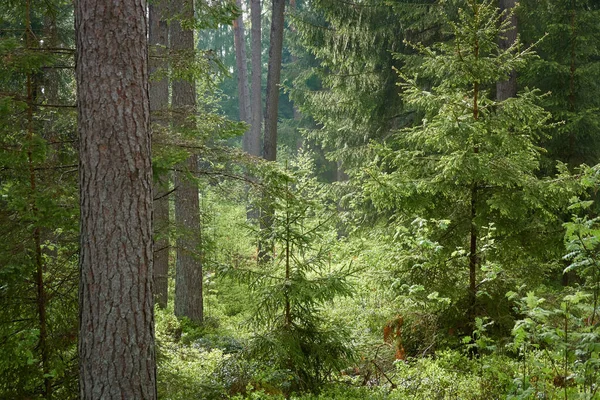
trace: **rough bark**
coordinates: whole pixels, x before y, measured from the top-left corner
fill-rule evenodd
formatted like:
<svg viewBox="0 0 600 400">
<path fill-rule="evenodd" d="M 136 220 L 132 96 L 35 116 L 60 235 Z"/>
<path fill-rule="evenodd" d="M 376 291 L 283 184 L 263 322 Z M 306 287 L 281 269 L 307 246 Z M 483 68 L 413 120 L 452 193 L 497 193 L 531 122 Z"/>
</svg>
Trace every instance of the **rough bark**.
<svg viewBox="0 0 600 400">
<path fill-rule="evenodd" d="M 503 33 L 502 37 L 499 38 L 499 44 L 501 49 L 507 49 L 514 44 L 517 38 L 517 16 L 512 12 L 516 4 L 516 0 L 499 0 L 499 9 L 506 12 L 506 17 L 510 19 L 510 23 L 511 29 Z M 505 100 L 512 97 L 516 97 L 517 91 L 517 76 L 516 71 L 513 70 L 509 75 L 509 79 L 505 81 L 497 82 L 496 88 L 497 94 L 496 96 L 498 101 Z"/>
<path fill-rule="evenodd" d="M 260 144 L 262 121 L 262 55 L 261 32 L 261 7 L 260 0 L 250 0 L 251 16 L 251 41 L 252 45 L 251 64 L 252 71 L 251 84 L 251 106 L 252 120 L 247 152 L 252 155 L 256 156 L 260 156 Z"/>
<path fill-rule="evenodd" d="M 178 166 L 175 176 L 175 213 L 176 225 L 181 231 L 177 241 L 177 253 L 175 295 L 175 314 L 179 317 L 187 317 L 191 320 L 201 324 L 203 318 L 202 273 L 202 265 L 198 256 L 200 241 L 200 220 L 198 190 L 197 182 L 189 178 L 188 172 L 197 171 L 198 167 L 197 155 L 191 155 L 184 165 Z M 187 80 L 174 80 L 172 84 L 172 108 L 174 116 L 174 125 L 180 129 L 193 129 L 189 122 L 189 114 L 195 112 L 196 106 L 196 95 L 194 83 Z M 170 39 L 173 56 L 178 58 L 183 57 L 190 61 L 195 48 L 193 31 L 182 29 L 180 22 L 175 19 L 170 24 Z M 173 0 L 171 5 L 181 18 L 192 18 L 194 14 L 193 2 L 189 0 Z"/>
<path fill-rule="evenodd" d="M 152 180 L 148 93 L 146 0 L 79 0 L 76 5 L 78 110 L 78 127 L 80 138 L 80 206 L 81 210 L 80 259 L 80 330 L 79 341 L 80 395 L 81 399 L 156 399 L 156 394 L 152 275 Z"/>
<path fill-rule="evenodd" d="M 240 15 L 233 21 L 234 35 L 234 42 L 237 73 L 239 108 L 239 113 L 240 121 L 251 123 L 251 116 L 249 96 L 248 85 L 246 49 L 245 34 L 242 11 L 242 4 L 241 0 L 236 0 L 236 4 L 240 11 Z M 249 130 L 244 133 L 242 141 L 243 150 L 248 152 L 251 138 L 250 137 L 251 132 Z"/>
<path fill-rule="evenodd" d="M 168 26 L 166 20 L 166 0 L 154 2 L 149 7 L 149 41 L 150 47 L 149 70 L 151 75 L 158 72 L 162 79 L 151 79 L 149 89 L 149 95 L 151 118 L 154 127 L 159 130 L 165 128 L 169 122 L 167 118 L 169 95 L 169 84 L 166 74 L 162 74 L 168 67 Z M 169 242 L 167 232 L 169 225 L 169 175 L 155 177 L 153 190 L 154 196 L 154 233 L 155 237 L 154 262 L 154 292 L 156 304 L 163 308 L 167 307 L 168 294 Z"/>
<path fill-rule="evenodd" d="M 272 5 L 272 14 L 267 82 L 264 137 L 263 150 L 263 158 L 268 161 L 276 161 L 277 143 L 277 132 L 279 89 L 282 59 L 283 32 L 284 18 L 285 0 L 273 0 Z M 259 262 L 267 262 L 272 258 L 273 246 L 269 233 L 273 224 L 273 208 L 271 204 L 272 200 L 267 194 L 263 195 L 260 220 L 260 227 L 261 237 L 259 241 L 258 252 L 258 258 Z"/>
<path fill-rule="evenodd" d="M 279 90 L 281 70 L 283 37 L 284 18 L 285 0 L 273 0 L 271 31 L 270 32 L 270 42 L 267 83 L 265 115 L 265 127 L 263 151 L 263 156 L 266 161 L 276 161 L 277 139 L 278 105 L 279 99 Z"/>
</svg>

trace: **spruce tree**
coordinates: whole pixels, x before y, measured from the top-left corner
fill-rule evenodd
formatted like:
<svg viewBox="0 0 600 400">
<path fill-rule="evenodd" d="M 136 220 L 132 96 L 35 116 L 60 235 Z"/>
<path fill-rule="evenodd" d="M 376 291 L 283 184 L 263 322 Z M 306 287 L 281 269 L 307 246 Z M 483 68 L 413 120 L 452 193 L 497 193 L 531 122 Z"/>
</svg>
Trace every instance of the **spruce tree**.
<svg viewBox="0 0 600 400">
<path fill-rule="evenodd" d="M 316 121 L 304 131 L 306 137 L 320 145 L 326 152 L 329 160 L 343 164 L 344 170 L 356 166 L 369 158 L 366 149 L 370 140 L 380 140 L 395 129 L 410 124 L 414 115 L 404 109 L 395 84 L 397 77 L 392 68 L 401 68 L 408 60 L 393 57 L 393 53 L 414 54 L 415 52 L 402 41 L 407 38 L 428 42 L 440 36 L 440 17 L 446 12 L 451 12 L 451 8 L 434 1 L 408 0 L 392 3 L 379 0 L 369 0 L 362 2 L 341 3 L 336 0 L 319 0 L 310 2 L 293 14 L 291 19 L 294 45 L 292 49 L 302 59 L 312 60 L 294 78 L 290 97 L 302 113 Z"/>
<path fill-rule="evenodd" d="M 514 98 L 495 100 L 493 93 L 496 83 L 507 79 L 512 70 L 519 70 L 534 56 L 530 48 L 523 48 L 518 40 L 506 49 L 500 49 L 497 39 L 510 25 L 490 0 L 465 0 L 459 9 L 457 19 L 446 21 L 452 40 L 431 46 L 413 45 L 423 56 L 422 63 L 400 72 L 402 96 L 408 107 L 424 116 L 412 127 L 401 130 L 382 145 L 373 145 L 377 158 L 364 172 L 367 196 L 379 210 L 393 214 L 393 220 L 401 225 L 420 220 L 438 222 L 438 228 L 432 229 L 431 238 L 439 247 L 441 255 L 434 263 L 429 259 L 434 279 L 418 282 L 451 298 L 466 314 L 465 332 L 470 332 L 476 316 L 490 312 L 487 307 L 495 307 L 503 292 L 494 293 L 490 285 L 490 272 L 501 273 L 506 283 L 518 276 L 525 279 L 532 274 L 543 275 L 546 271 L 537 269 L 544 263 L 544 243 L 538 235 L 549 229 L 561 199 L 553 198 L 554 204 L 549 201 L 550 183 L 537 178 L 540 150 L 535 143 L 547 127 L 550 116 L 540 105 L 541 97 L 538 91 L 525 89 Z M 416 277 L 420 267 L 407 257 L 405 267 Z M 492 296 L 492 301 L 483 301 L 482 293 Z"/>
<path fill-rule="evenodd" d="M 273 366 L 286 377 L 283 391 L 288 394 L 293 391 L 317 391 L 332 374 L 340 370 L 352 356 L 344 328 L 325 317 L 323 310 L 338 297 L 351 295 L 351 288 L 347 278 L 349 274 L 348 267 L 332 267 L 330 250 L 335 239 L 330 224 L 332 210 L 323 203 L 319 194 L 324 188 L 314 178 L 314 167 L 311 160 L 304 155 L 284 173 L 272 174 L 270 187 L 275 188 L 271 194 L 273 218 L 269 233 L 275 248 L 273 258 L 253 269 L 229 271 L 249 282 L 257 300 L 252 320 L 256 332 L 249 346 L 249 356 Z"/>
</svg>

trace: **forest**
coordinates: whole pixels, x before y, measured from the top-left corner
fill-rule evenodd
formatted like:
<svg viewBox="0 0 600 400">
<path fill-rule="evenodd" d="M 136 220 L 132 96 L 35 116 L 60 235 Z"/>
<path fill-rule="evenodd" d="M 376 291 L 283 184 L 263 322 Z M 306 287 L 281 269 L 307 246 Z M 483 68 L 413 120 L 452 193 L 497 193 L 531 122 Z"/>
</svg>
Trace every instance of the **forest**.
<svg viewBox="0 0 600 400">
<path fill-rule="evenodd" d="M 286 400 L 600 399 L 600 1 L 587 0 L 0 0 L 0 399 Z"/>
</svg>

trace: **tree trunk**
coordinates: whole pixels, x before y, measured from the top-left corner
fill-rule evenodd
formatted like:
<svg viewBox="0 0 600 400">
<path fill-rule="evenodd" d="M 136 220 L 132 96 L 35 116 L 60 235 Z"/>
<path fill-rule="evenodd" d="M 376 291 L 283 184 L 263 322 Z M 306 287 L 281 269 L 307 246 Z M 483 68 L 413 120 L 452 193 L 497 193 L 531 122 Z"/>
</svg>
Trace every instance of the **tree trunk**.
<svg viewBox="0 0 600 400">
<path fill-rule="evenodd" d="M 513 11 L 516 4 L 516 0 L 499 0 L 499 7 L 501 11 L 505 11 L 510 20 L 510 25 L 512 29 L 510 29 L 504 33 L 504 37 L 499 38 L 499 44 L 501 49 L 507 49 L 514 44 L 517 38 L 517 18 Z M 517 76 L 516 71 L 513 70 L 510 74 L 509 79 L 505 81 L 497 82 L 496 86 L 497 94 L 496 96 L 498 101 L 502 101 L 512 97 L 516 97 L 517 93 Z"/>
<path fill-rule="evenodd" d="M 240 16 L 233 21 L 234 35 L 234 42 L 236 63 L 238 75 L 238 87 L 239 111 L 240 121 L 250 123 L 251 117 L 248 86 L 247 68 L 246 47 L 244 26 L 241 0 L 236 0 L 236 4 L 240 11 Z M 243 150 L 247 152 L 249 151 L 250 138 L 251 132 L 247 130 L 244 134 L 242 142 Z"/>
<path fill-rule="evenodd" d="M 263 152 L 264 159 L 268 161 L 275 161 L 277 148 L 277 133 L 278 111 L 280 77 L 282 61 L 282 53 L 285 0 L 273 0 L 272 19 L 270 37 L 270 42 L 266 97 L 265 120 L 265 128 Z"/>
<path fill-rule="evenodd" d="M 265 127 L 263 149 L 263 158 L 268 161 L 276 161 L 277 143 L 277 133 L 278 111 L 279 89 L 282 58 L 283 32 L 285 0 L 273 0 L 268 69 L 265 116 Z M 272 199 L 267 194 L 263 194 L 260 221 L 260 236 L 258 250 L 258 258 L 259 262 L 267 262 L 272 258 L 273 250 L 273 243 L 269 238 L 273 223 L 273 214 Z"/>
<path fill-rule="evenodd" d="M 475 181 L 471 187 L 470 212 L 470 240 L 469 263 L 469 307 L 468 312 L 469 322 L 474 330 L 475 318 L 477 315 L 477 274 L 479 266 L 478 251 L 478 232 L 476 223 L 477 211 L 478 185 Z M 477 148 L 475 152 L 478 153 Z"/>
<path fill-rule="evenodd" d="M 250 0 L 251 14 L 251 36 L 252 46 L 251 65 L 252 69 L 251 86 L 251 105 L 252 121 L 247 153 L 256 156 L 260 156 L 260 142 L 262 122 L 262 56 L 261 33 L 261 7 L 260 0 Z"/>
<path fill-rule="evenodd" d="M 27 93 L 27 135 L 28 145 L 27 156 L 29 171 L 30 194 L 28 199 L 32 220 L 32 241 L 34 257 L 35 271 L 34 280 L 36 288 L 36 301 L 38 316 L 38 327 L 39 331 L 38 346 L 44 383 L 43 390 L 44 398 L 49 400 L 52 396 L 52 382 L 50 374 L 50 358 L 48 342 L 47 296 L 46 283 L 44 277 L 46 266 L 43 260 L 42 252 L 41 229 L 39 225 L 39 210 L 36 203 L 37 191 L 37 177 L 33 153 L 35 148 L 34 113 L 37 89 L 36 80 L 30 71 L 27 75 L 26 89 Z M 25 21 L 26 35 L 26 49 L 33 49 L 34 39 L 31 21 L 31 1 L 27 0 Z"/>
<path fill-rule="evenodd" d="M 301 121 L 302 115 L 295 104 L 295 103 L 292 104 L 293 112 L 293 117 L 294 121 Z M 304 145 L 304 139 L 301 134 L 296 141 L 296 152 L 299 153 Z M 293 12 L 297 11 L 297 4 L 296 0 L 290 0 L 289 5 L 289 9 Z M 298 62 L 298 57 L 292 53 L 291 60 L 294 65 Z M 296 30 L 293 25 L 290 27 L 290 31 L 294 34 L 296 34 Z M 298 131 L 298 129 L 296 126 L 295 130 Z M 338 166 L 342 163 L 338 162 Z"/>
<path fill-rule="evenodd" d="M 175 295 L 175 314 L 179 317 L 187 317 L 194 322 L 201 323 L 203 319 L 202 275 L 202 266 L 198 254 L 200 239 L 200 219 L 198 189 L 197 183 L 189 177 L 188 172 L 194 173 L 198 168 L 197 156 L 192 154 L 183 165 L 178 166 L 175 176 L 175 213 L 176 225 L 181 231 L 177 241 L 177 253 Z M 172 107 L 174 115 L 174 125 L 181 129 L 194 129 L 193 125 L 186 121 L 191 114 L 196 112 L 196 94 L 194 82 L 179 79 L 172 82 Z M 185 62 L 193 62 L 192 55 L 195 49 L 194 42 L 194 35 L 192 30 L 183 30 L 179 20 L 173 20 L 170 25 L 171 48 L 176 58 L 185 58 Z M 193 1 L 187 0 L 172 0 L 171 5 L 182 18 L 190 19 L 194 17 Z M 185 67 L 192 67 L 188 63 Z"/>
<path fill-rule="evenodd" d="M 470 336 L 474 332 L 475 326 L 475 319 L 477 315 L 477 297 L 478 293 L 477 276 L 479 268 L 478 243 L 478 229 L 476 220 L 478 203 L 479 183 L 473 180 L 470 190 L 470 210 L 469 265 L 469 277 L 468 310 L 467 314 L 471 331 L 469 332 Z M 476 121 L 479 119 L 479 98 L 480 84 L 476 81 L 473 85 L 473 120 Z M 476 41 L 474 55 L 476 60 L 479 60 L 479 41 Z M 472 151 L 476 156 L 479 152 L 479 147 L 475 146 Z"/>
<path fill-rule="evenodd" d="M 576 97 L 575 83 L 576 73 L 576 46 L 577 40 L 576 17 L 576 11 L 574 3 L 571 1 L 570 24 L 571 33 L 570 48 L 569 93 L 568 99 L 569 111 L 574 114 L 576 107 L 575 101 Z M 569 134 L 569 150 L 567 158 L 568 163 L 575 166 L 580 164 L 572 161 L 576 152 L 575 148 L 576 142 L 576 134 L 572 128 Z"/>
<path fill-rule="evenodd" d="M 76 4 L 78 115 L 80 163 L 80 206 L 81 210 L 80 259 L 80 330 L 79 341 L 80 395 L 81 399 L 156 399 L 153 302 L 152 289 L 152 180 L 148 93 L 146 0 L 79 0 Z"/>
<path fill-rule="evenodd" d="M 155 239 L 154 262 L 154 288 L 155 302 L 162 308 L 166 308 L 168 299 L 169 242 L 167 233 L 169 226 L 169 180 L 168 176 L 155 176 L 153 191 L 154 195 L 154 231 Z M 157 72 L 165 71 L 168 67 L 168 27 L 165 19 L 166 15 L 166 0 L 162 0 L 149 5 L 149 34 L 150 52 L 149 65 L 150 75 Z M 167 77 L 163 77 L 159 80 L 154 79 L 150 81 L 149 94 L 152 126 L 158 129 L 164 129 L 168 123 L 167 118 L 169 91 L 169 83 Z"/>
</svg>

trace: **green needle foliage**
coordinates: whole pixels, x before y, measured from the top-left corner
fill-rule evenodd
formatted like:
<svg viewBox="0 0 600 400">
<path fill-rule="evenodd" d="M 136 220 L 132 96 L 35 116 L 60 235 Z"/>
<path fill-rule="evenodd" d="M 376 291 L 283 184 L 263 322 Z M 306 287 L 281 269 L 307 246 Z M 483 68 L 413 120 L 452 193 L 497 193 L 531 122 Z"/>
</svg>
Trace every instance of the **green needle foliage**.
<svg viewBox="0 0 600 400">
<path fill-rule="evenodd" d="M 355 166 L 369 157 L 367 146 L 371 139 L 380 140 L 393 130 L 411 123 L 413 115 L 404 109 L 395 84 L 397 78 L 392 68 L 400 68 L 407 62 L 394 57 L 394 53 L 415 54 L 413 50 L 404 43 L 403 39 L 410 37 L 430 43 L 434 37 L 438 39 L 440 16 L 449 9 L 432 1 L 413 0 L 396 2 L 373 0 L 350 2 L 341 2 L 337 0 L 319 0 L 310 2 L 308 6 L 292 15 L 293 37 L 314 60 L 294 77 L 291 98 L 303 113 L 311 116 L 317 124 L 304 132 L 307 137 L 320 144 L 332 161 L 343 161 L 345 170 Z M 296 51 L 299 56 L 307 58 L 307 54 Z"/>
<path fill-rule="evenodd" d="M 350 295 L 352 290 L 346 279 L 350 272 L 347 267 L 336 267 L 332 264 L 330 251 L 333 238 L 330 225 L 331 213 L 319 200 L 320 185 L 311 176 L 312 164 L 307 157 L 301 157 L 300 162 L 292 167 L 293 171 L 279 176 L 272 206 L 274 211 L 271 238 L 275 244 L 275 255 L 270 263 L 259 263 L 259 269 L 241 272 L 242 276 L 251 281 L 251 287 L 258 299 L 252 321 L 258 330 L 251 342 L 249 352 L 251 356 L 277 369 L 282 377 L 279 383 L 281 390 L 287 393 L 295 391 L 317 391 L 331 374 L 339 371 L 351 358 L 348 335 L 342 327 L 326 318 L 323 312 L 337 297 Z"/>
<path fill-rule="evenodd" d="M 557 159 L 566 163 L 573 169 L 583 163 L 594 165 L 600 161 L 600 97 L 596 94 L 599 88 L 600 74 L 600 3 L 593 0 L 526 0 L 521 2 L 518 12 L 519 20 L 519 30 L 525 42 L 533 42 L 546 33 L 547 38 L 535 48 L 540 57 L 532 61 L 522 72 L 520 80 L 523 84 L 534 86 L 552 94 L 543 100 L 544 107 L 551 112 L 555 121 L 564 122 L 554 127 L 551 137 L 542 139 L 543 146 L 547 148 L 548 154 L 543 160 L 543 168 L 546 174 L 552 174 L 555 169 Z"/>
<path fill-rule="evenodd" d="M 452 40 L 431 46 L 411 45 L 424 56 L 420 65 L 399 72 L 404 103 L 423 116 L 421 122 L 410 128 L 401 130 L 383 144 L 372 146 L 378 156 L 363 172 L 366 193 L 377 209 L 391 215 L 395 223 L 408 224 L 419 218 L 446 222 L 430 232 L 430 240 L 439 245 L 438 262 L 433 268 L 446 272 L 437 275 L 446 278 L 441 281 L 418 282 L 453 299 L 455 305 L 467 315 L 466 325 L 472 327 L 475 315 L 496 313 L 497 299 L 503 297 L 501 287 L 517 277 L 524 279 L 549 273 L 541 267 L 552 250 L 548 246 L 548 228 L 556 223 L 554 216 L 566 200 L 562 191 L 568 192 L 568 184 L 559 188 L 537 176 L 541 149 L 536 144 L 541 134 L 550 127 L 550 114 L 539 105 L 542 97 L 538 91 L 525 89 L 516 97 L 501 101 L 494 100 L 493 89 L 497 81 L 505 80 L 511 71 L 522 67 L 535 56 L 530 48 L 523 48 L 518 41 L 506 50 L 499 48 L 497 39 L 508 27 L 492 1 L 465 0 L 456 20 L 447 21 L 448 33 Z"/>
</svg>

